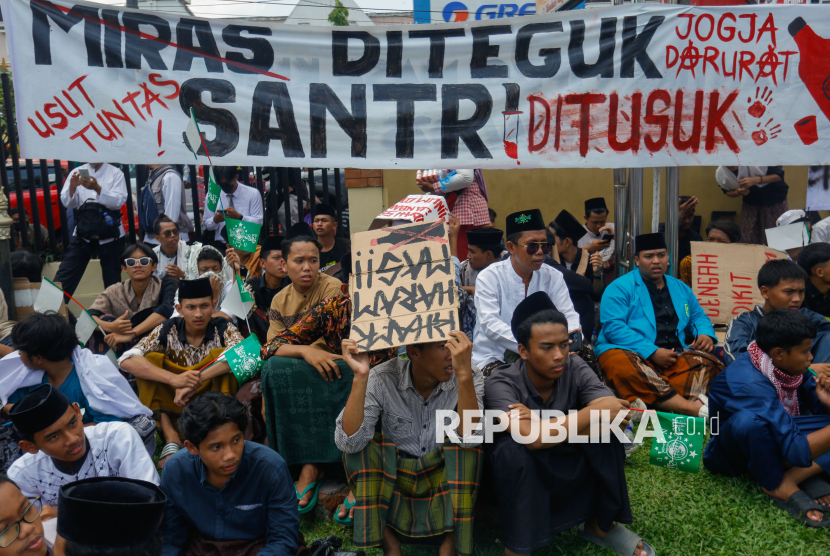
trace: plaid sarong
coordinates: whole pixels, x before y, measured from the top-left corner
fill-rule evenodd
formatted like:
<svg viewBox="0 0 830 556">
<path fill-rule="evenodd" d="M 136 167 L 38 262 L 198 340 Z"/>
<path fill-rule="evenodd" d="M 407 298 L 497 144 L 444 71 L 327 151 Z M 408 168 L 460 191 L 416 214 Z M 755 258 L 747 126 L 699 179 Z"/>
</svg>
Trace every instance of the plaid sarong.
<svg viewBox="0 0 830 556">
<path fill-rule="evenodd" d="M 353 542 L 357 548 L 380 547 L 386 524 L 405 539 L 423 539 L 455 531 L 456 552 L 462 556 L 471 555 L 473 547 L 473 512 L 482 469 L 483 453 L 480 448 L 465 449 L 448 442 L 420 458 L 407 458 L 400 455 L 395 445 L 386 439 L 383 434 L 377 433 L 372 441 L 359 453 L 342 455 L 349 485 L 356 497 Z"/>
<path fill-rule="evenodd" d="M 353 379 L 353 372 L 343 360 L 337 362 L 342 378 L 329 382 L 323 379 L 317 370 L 302 359 L 272 356 L 265 363 L 261 372 L 263 398 L 266 408 L 266 422 L 268 445 L 278 452 L 289 465 L 316 463 L 332 463 L 341 461 L 342 453 L 336 446 L 334 440 L 336 419 L 348 400 Z"/>
</svg>

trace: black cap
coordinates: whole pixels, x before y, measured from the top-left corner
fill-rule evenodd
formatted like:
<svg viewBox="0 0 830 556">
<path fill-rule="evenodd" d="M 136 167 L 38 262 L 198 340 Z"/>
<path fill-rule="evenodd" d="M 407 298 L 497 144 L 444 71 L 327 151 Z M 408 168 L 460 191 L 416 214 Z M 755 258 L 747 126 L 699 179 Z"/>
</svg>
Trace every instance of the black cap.
<svg viewBox="0 0 830 556">
<path fill-rule="evenodd" d="M 603 210 L 608 211 L 605 199 L 602 197 L 597 197 L 586 200 L 584 204 L 585 210 L 585 215 L 589 215 L 592 210 L 599 209 Z"/>
<path fill-rule="evenodd" d="M 282 243 L 285 238 L 282 236 L 270 236 L 263 239 L 261 248 L 260 252 L 260 256 L 263 257 L 269 252 L 275 250 L 281 250 Z"/>
<path fill-rule="evenodd" d="M 30 437 L 37 433 L 46 429 L 62 418 L 72 403 L 64 394 L 50 384 L 46 384 L 36 388 L 19 400 L 9 411 L 9 417 L 16 428 L 22 434 Z"/>
<path fill-rule="evenodd" d="M 538 291 L 526 297 L 523 301 L 519 303 L 515 310 L 511 319 L 511 330 L 515 337 L 516 330 L 520 324 L 534 315 L 539 312 L 552 309 L 558 310 L 546 292 L 542 291 Z"/>
<path fill-rule="evenodd" d="M 503 232 L 500 230 L 489 227 L 480 227 L 467 230 L 466 235 L 468 245 L 479 246 L 491 246 L 498 245 L 502 242 Z"/>
<path fill-rule="evenodd" d="M 506 236 L 508 237 L 514 234 L 529 231 L 543 231 L 546 227 L 540 209 L 533 209 L 526 211 L 522 211 L 511 214 L 506 218 Z"/>
<path fill-rule="evenodd" d="M 96 477 L 67 484 L 60 488 L 58 502 L 57 533 L 67 541 L 87 546 L 116 547 L 131 546 L 153 538 L 158 531 L 167 498 L 159 487 L 150 482 L 118 477 Z"/>
<path fill-rule="evenodd" d="M 336 219 L 336 215 L 337 216 L 335 207 L 330 204 L 322 203 L 316 205 L 314 212 L 314 216 L 325 215 L 330 216 Z"/>
<path fill-rule="evenodd" d="M 211 286 L 210 278 L 206 277 L 193 280 L 181 280 L 179 283 L 178 297 L 180 301 L 184 299 L 198 299 L 208 297 L 213 297 L 213 290 Z"/>
<path fill-rule="evenodd" d="M 645 251 L 662 249 L 666 249 L 667 247 L 663 233 L 649 233 L 636 236 L 635 241 L 635 254 L 639 254 L 641 251 Z"/>
<path fill-rule="evenodd" d="M 316 239 L 316 235 L 310 225 L 304 222 L 298 222 L 289 228 L 286 239 L 289 239 L 300 236 L 309 236 Z"/>
<path fill-rule="evenodd" d="M 581 225 L 577 219 L 566 210 L 562 210 L 554 221 L 565 233 L 566 237 L 571 239 L 576 244 L 581 238 L 587 234 L 587 230 Z"/>
</svg>

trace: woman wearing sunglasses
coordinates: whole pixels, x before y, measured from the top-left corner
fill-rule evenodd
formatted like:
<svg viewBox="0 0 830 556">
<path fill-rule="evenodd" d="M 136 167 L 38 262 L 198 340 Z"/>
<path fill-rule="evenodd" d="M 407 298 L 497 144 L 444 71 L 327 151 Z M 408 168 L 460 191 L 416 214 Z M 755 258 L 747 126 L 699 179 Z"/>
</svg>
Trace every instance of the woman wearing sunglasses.
<svg viewBox="0 0 830 556">
<path fill-rule="evenodd" d="M 10 480 L 6 475 L 0 474 L 0 556 L 45 556 L 48 552 L 41 515 L 42 509 L 40 498 L 30 500 L 25 497 L 15 483 Z"/>
<path fill-rule="evenodd" d="M 171 317 L 173 313 L 177 282 L 170 278 L 160 279 L 152 274 L 157 268 L 157 255 L 148 245 L 140 243 L 129 246 L 123 253 L 121 268 L 128 276 L 128 280 L 111 286 L 99 295 L 88 311 L 106 335 L 102 336 L 98 330 L 93 334 L 92 351 L 97 352 L 105 352 L 107 346 L 113 348 L 118 355 L 135 344 L 140 338 Z"/>
</svg>

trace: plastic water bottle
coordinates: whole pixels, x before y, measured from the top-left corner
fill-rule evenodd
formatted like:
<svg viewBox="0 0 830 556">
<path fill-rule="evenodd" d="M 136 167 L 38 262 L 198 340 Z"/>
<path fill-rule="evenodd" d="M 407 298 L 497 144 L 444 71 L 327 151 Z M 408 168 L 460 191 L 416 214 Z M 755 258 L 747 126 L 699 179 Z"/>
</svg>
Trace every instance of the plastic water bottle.
<svg viewBox="0 0 830 556">
<path fill-rule="evenodd" d="M 106 223 L 108 226 L 112 226 L 114 224 L 114 220 L 112 218 L 109 214 L 110 213 L 105 212 L 104 214 L 104 218 Z"/>
</svg>

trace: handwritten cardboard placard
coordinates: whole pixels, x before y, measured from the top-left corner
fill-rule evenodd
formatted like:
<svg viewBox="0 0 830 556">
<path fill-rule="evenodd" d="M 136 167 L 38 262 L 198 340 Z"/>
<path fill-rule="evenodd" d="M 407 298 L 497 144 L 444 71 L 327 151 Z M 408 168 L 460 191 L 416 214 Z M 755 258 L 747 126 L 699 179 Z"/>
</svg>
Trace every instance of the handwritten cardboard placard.
<svg viewBox="0 0 830 556">
<path fill-rule="evenodd" d="M 352 248 L 354 273 L 350 278 L 349 288 L 352 301 L 351 338 L 357 342 L 361 350 L 376 350 L 385 348 L 446 339 L 450 331 L 459 329 L 458 309 L 459 301 L 455 286 L 455 267 L 450 258 L 447 226 L 442 221 L 436 220 L 431 222 L 408 224 L 355 234 Z"/>
<path fill-rule="evenodd" d="M 423 222 L 438 219 L 447 222 L 449 211 L 445 200 L 443 196 L 435 195 L 410 195 L 385 210 L 375 218 L 381 220 L 404 220 L 412 222 Z"/>
<path fill-rule="evenodd" d="M 726 244 L 703 242 L 692 242 L 692 289 L 702 308 L 713 324 L 725 324 L 744 311 L 751 311 L 756 305 L 764 303 L 757 285 L 757 277 L 760 267 L 769 260 L 787 258 L 786 253 L 761 245 Z"/>
</svg>

